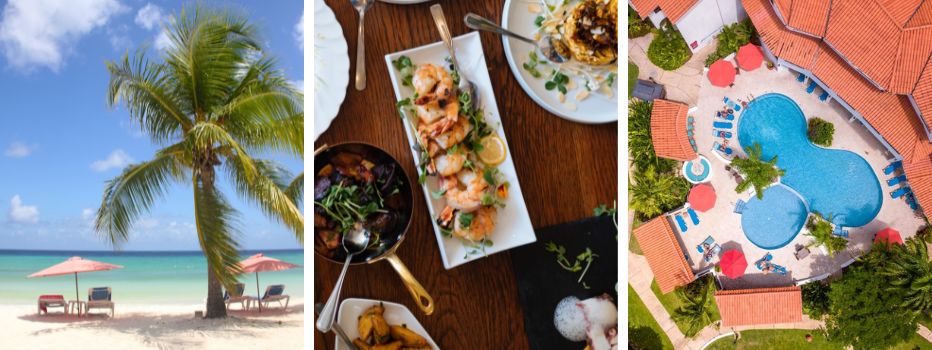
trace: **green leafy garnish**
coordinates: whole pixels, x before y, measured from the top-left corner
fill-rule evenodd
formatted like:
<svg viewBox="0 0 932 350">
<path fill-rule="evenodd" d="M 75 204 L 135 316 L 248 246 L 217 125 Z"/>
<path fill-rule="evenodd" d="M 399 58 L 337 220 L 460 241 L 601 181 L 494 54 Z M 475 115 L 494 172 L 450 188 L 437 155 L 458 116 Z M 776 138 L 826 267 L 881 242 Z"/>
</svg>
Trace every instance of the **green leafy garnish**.
<svg viewBox="0 0 932 350">
<path fill-rule="evenodd" d="M 545 84 L 545 89 L 549 91 L 556 89 L 565 94 L 567 93 L 567 89 L 565 85 L 569 82 L 569 77 L 555 70 L 554 70 L 552 74 L 550 79 Z"/>
<path fill-rule="evenodd" d="M 459 222 L 460 224 L 464 229 L 469 228 L 473 220 L 474 216 L 472 213 L 462 213 L 460 214 L 459 215 Z"/>
<path fill-rule="evenodd" d="M 576 283 L 582 283 L 582 281 L 593 261 L 598 255 L 593 253 L 591 249 L 588 246 L 585 251 L 577 255 L 573 264 L 566 256 L 566 250 L 564 246 L 555 244 L 555 243 L 551 241 L 545 244 L 545 251 L 556 253 L 556 259 L 558 264 L 564 269 L 571 272 L 578 272 L 582 271 Z M 582 266 L 584 262 L 586 266 Z"/>
<path fill-rule="evenodd" d="M 525 63 L 522 65 L 525 70 L 529 72 L 532 76 L 539 79 L 542 75 L 537 68 L 538 64 L 547 63 L 543 61 L 540 61 L 535 51 L 531 51 L 529 54 L 530 61 Z"/>
<path fill-rule="evenodd" d="M 436 191 L 431 191 L 430 194 L 433 199 L 439 199 L 446 193 L 446 189 L 440 189 Z"/>
<path fill-rule="evenodd" d="M 328 188 L 324 197 L 319 201 L 313 202 L 318 206 L 324 209 L 330 217 L 340 223 L 340 231 L 345 232 L 352 228 L 356 222 L 363 221 L 372 213 L 381 212 L 385 212 L 381 194 L 374 186 L 367 186 L 363 188 L 355 185 L 348 186 L 338 183 Z M 365 204 L 360 203 L 360 197 L 376 198 L 378 200 L 372 200 Z"/>
<path fill-rule="evenodd" d="M 614 84 L 615 78 L 616 77 L 615 73 L 609 73 L 605 81 L 606 85 L 606 86 L 610 87 Z"/>
<path fill-rule="evenodd" d="M 395 69 L 402 73 L 402 84 L 405 86 L 411 86 L 413 77 L 412 72 L 413 64 L 409 57 L 402 55 L 397 59 L 392 61 L 392 65 L 396 68 Z"/>
<path fill-rule="evenodd" d="M 535 26 L 537 27 L 541 27 L 542 26 L 542 22 L 546 19 L 545 18 L 544 16 L 537 16 L 534 21 Z"/>
</svg>

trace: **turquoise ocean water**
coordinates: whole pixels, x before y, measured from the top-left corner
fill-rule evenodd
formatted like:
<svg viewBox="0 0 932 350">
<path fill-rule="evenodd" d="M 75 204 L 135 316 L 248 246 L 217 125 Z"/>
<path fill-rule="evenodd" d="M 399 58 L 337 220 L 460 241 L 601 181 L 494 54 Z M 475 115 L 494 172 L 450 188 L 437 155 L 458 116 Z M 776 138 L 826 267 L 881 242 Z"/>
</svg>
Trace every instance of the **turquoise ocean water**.
<svg viewBox="0 0 932 350">
<path fill-rule="evenodd" d="M 87 288 L 107 286 L 113 288 L 113 300 L 126 304 L 197 304 L 206 301 L 207 279 L 206 262 L 201 252 L 119 252 L 99 251 L 89 252 L 45 251 L 16 251 L 0 250 L 0 304 L 31 304 L 42 294 L 63 294 L 67 300 L 75 299 L 74 275 L 34 278 L 26 278 L 26 276 L 63 261 L 72 256 L 125 266 L 121 269 L 107 271 L 78 274 L 80 298 L 86 300 Z M 303 266 L 290 270 L 259 273 L 260 292 L 264 292 L 266 286 L 273 284 L 286 284 L 285 293 L 294 298 L 303 298 Z M 304 250 L 269 250 L 261 252 L 267 256 L 299 265 L 304 265 Z M 241 282 L 246 283 L 246 295 L 256 295 L 256 274 L 247 274 L 240 277 Z M 244 250 L 241 254 L 244 259 L 258 252 Z"/>
</svg>

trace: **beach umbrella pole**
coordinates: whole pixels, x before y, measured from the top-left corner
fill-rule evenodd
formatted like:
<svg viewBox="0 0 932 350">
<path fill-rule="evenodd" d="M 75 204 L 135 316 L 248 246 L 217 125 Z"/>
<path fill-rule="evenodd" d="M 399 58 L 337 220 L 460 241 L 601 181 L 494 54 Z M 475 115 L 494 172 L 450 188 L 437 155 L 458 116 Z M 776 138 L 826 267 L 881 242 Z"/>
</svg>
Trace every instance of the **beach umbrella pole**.
<svg viewBox="0 0 932 350">
<path fill-rule="evenodd" d="M 256 273 L 256 278 L 257 288 L 256 286 L 257 292 L 257 302 L 260 314 L 261 312 L 261 299 L 259 283 L 259 279 L 258 270 Z"/>
<path fill-rule="evenodd" d="M 79 295 L 77 271 L 74 274 L 75 279 L 75 283 L 76 301 L 80 301 Z"/>
</svg>

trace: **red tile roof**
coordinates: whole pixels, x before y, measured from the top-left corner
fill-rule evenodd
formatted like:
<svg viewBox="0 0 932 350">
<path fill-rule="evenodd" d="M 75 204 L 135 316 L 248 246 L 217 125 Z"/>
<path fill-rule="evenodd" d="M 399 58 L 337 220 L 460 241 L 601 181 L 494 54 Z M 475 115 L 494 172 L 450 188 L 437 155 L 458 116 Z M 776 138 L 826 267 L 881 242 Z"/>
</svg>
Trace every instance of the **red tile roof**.
<svg viewBox="0 0 932 350">
<path fill-rule="evenodd" d="M 911 18 L 906 22 L 905 27 L 908 28 L 912 28 L 932 24 L 932 1 L 924 1 L 918 8 Z"/>
<path fill-rule="evenodd" d="M 802 309 L 801 288 L 797 286 L 790 287 L 770 288 L 717 291 L 714 297 L 720 313 L 722 322 L 720 327 L 727 327 L 749 325 L 789 323 L 800 322 L 802 318 Z"/>
<path fill-rule="evenodd" d="M 774 55 L 805 69 L 810 66 L 819 50 L 819 39 L 800 34 L 787 29 L 779 20 L 772 6 L 764 1 L 760 0 L 745 1 L 744 6 L 762 41 Z"/>
<path fill-rule="evenodd" d="M 656 155 L 659 157 L 683 161 L 693 160 L 697 158 L 697 154 L 692 148 L 688 141 L 687 130 L 687 113 L 688 107 L 684 104 L 661 99 L 654 99 L 651 115 L 651 137 Z"/>
<path fill-rule="evenodd" d="M 831 1 L 827 0 L 800 0 L 792 3 L 790 16 L 787 20 L 787 26 L 789 27 L 816 37 L 822 37 L 825 32 Z"/>
<path fill-rule="evenodd" d="M 915 13 L 919 6 L 925 0 L 878 0 L 878 2 L 885 10 L 896 22 L 899 25 L 904 25 L 912 16 Z"/>
<path fill-rule="evenodd" d="M 634 229 L 633 233 L 645 257 L 657 283 L 662 293 L 668 293 L 695 280 L 695 276 L 685 258 L 684 253 L 669 221 L 666 216 L 660 216 L 649 221 Z"/>
<path fill-rule="evenodd" d="M 641 18 L 645 18 L 656 9 L 659 7 L 670 21 L 674 24 L 678 22 L 681 17 L 699 1 L 697 0 L 631 0 L 631 2 Z"/>
<path fill-rule="evenodd" d="M 911 188 L 914 193 L 932 193 L 932 162 L 929 158 L 923 159 L 925 160 L 915 159 L 913 163 L 904 163 L 903 167 Z M 920 206 L 924 208 L 932 208 L 932 196 L 915 196 Z"/>
</svg>

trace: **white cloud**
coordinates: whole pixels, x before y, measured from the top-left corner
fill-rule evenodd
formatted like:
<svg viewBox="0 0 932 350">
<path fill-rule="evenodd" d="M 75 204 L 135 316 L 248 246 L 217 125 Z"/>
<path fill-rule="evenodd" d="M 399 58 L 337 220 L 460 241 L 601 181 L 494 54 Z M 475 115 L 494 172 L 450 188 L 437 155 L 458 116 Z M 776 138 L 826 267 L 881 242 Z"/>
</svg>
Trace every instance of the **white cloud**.
<svg viewBox="0 0 932 350">
<path fill-rule="evenodd" d="M 95 214 L 94 210 L 90 208 L 86 208 L 82 210 L 81 218 L 85 221 L 89 221 L 94 218 Z"/>
<path fill-rule="evenodd" d="M 21 197 L 18 195 L 14 195 L 11 199 L 11 208 L 9 212 L 9 217 L 11 221 L 18 223 L 37 223 L 39 219 L 39 210 L 37 206 L 33 206 L 23 205 Z"/>
<path fill-rule="evenodd" d="M 114 50 L 120 52 L 126 51 L 130 47 L 134 45 L 128 34 L 129 30 L 129 26 L 125 25 L 114 26 L 108 26 L 106 29 L 106 33 L 109 41 Z"/>
<path fill-rule="evenodd" d="M 304 14 L 303 13 L 299 21 L 296 25 L 294 29 L 294 34 L 297 41 L 302 51 L 304 50 L 304 18 Z"/>
<path fill-rule="evenodd" d="M 161 51 L 171 46 L 172 44 L 171 40 L 168 35 L 168 32 L 164 30 L 161 30 L 155 39 L 154 45 L 155 49 Z"/>
<path fill-rule="evenodd" d="M 135 23 L 148 30 L 151 30 L 161 23 L 163 16 L 164 16 L 162 10 L 157 6 L 151 3 L 147 3 L 146 5 L 139 9 L 135 18 Z"/>
<path fill-rule="evenodd" d="M 94 161 L 90 167 L 97 172 L 104 172 L 113 169 L 122 168 L 134 161 L 133 158 L 121 149 L 118 149 L 110 153 L 106 159 Z"/>
<path fill-rule="evenodd" d="M 79 39 L 94 29 L 105 25 L 111 17 L 126 9 L 118 0 L 11 0 L 4 6 L 0 23 L 0 47 L 9 64 L 14 67 L 28 69 L 36 67 L 46 67 L 54 71 L 60 69 L 65 57 Z"/>
<path fill-rule="evenodd" d="M 138 228 L 145 230 L 150 230 L 155 228 L 159 226 L 159 221 L 155 219 L 151 218 L 144 218 L 139 220 L 138 220 L 135 225 Z"/>
<path fill-rule="evenodd" d="M 35 150 L 36 146 L 31 146 L 21 142 L 12 142 L 4 151 L 4 155 L 8 157 L 17 158 L 23 158 L 29 156 Z"/>
</svg>

